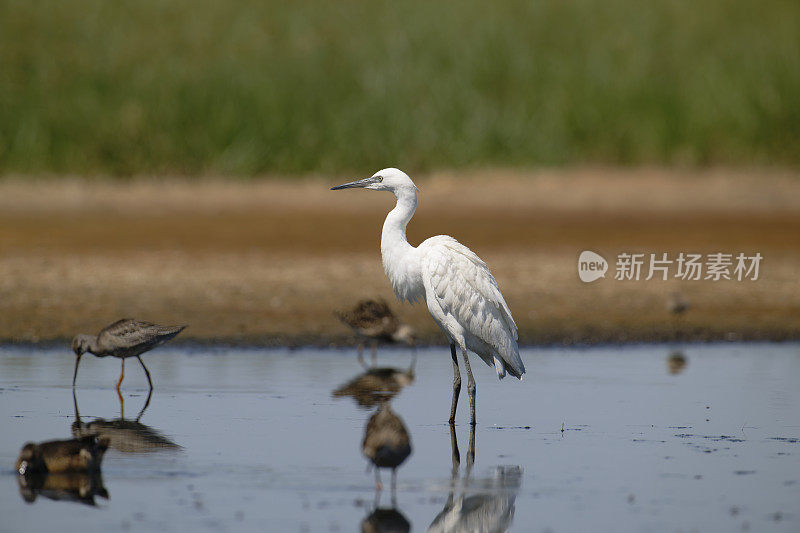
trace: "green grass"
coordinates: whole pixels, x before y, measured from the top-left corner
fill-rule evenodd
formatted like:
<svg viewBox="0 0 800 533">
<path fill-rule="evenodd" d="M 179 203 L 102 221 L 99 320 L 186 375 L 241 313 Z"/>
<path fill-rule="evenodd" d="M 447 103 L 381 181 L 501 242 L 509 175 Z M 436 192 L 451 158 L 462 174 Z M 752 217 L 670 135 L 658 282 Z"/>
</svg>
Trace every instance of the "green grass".
<svg viewBox="0 0 800 533">
<path fill-rule="evenodd" d="M 368 171 L 393 164 L 412 170 L 449 167 L 579 164 L 800 164 L 800 3 L 795 0 L 711 0 L 705 1 L 555 0 L 495 2 L 385 2 L 362 0 L 275 2 L 199 0 L 0 0 L 0 175 L 54 173 L 117 175 L 174 173 L 192 175 Z"/>
</svg>

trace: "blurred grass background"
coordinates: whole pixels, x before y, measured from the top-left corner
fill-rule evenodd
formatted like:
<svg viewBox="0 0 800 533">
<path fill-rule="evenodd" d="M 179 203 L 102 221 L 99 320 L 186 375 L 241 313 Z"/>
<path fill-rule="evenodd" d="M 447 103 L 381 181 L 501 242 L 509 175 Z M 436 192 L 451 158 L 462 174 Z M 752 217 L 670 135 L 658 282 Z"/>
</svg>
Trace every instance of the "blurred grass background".
<svg viewBox="0 0 800 533">
<path fill-rule="evenodd" d="M 560 0 L 486 2 L 378 2 L 362 0 L 276 2 L 189 0 L 39 0 L 0 0 L 0 175 L 80 174 L 121 176 L 151 174 L 250 176 L 255 174 L 361 171 L 397 164 L 410 171 L 477 166 L 533 166 L 566 164 L 797 165 L 800 161 L 800 3 L 793 0 L 710 0 L 706 1 Z"/>
</svg>

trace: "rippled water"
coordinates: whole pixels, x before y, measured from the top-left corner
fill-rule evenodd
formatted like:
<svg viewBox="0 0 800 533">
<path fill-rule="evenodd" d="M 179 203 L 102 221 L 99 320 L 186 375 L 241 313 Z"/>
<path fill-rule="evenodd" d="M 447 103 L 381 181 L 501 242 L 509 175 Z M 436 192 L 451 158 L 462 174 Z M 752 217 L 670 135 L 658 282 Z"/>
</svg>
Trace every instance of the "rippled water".
<svg viewBox="0 0 800 533">
<path fill-rule="evenodd" d="M 334 396 L 333 392 L 363 372 L 352 350 L 183 349 L 167 346 L 144 356 L 156 387 L 145 412 L 147 385 L 137 360 L 127 362 L 122 407 L 113 388 L 119 373 L 119 360 L 83 357 L 74 401 L 71 386 L 74 357 L 68 349 L 0 348 L 0 530 L 21 531 L 95 531 L 117 529 L 185 531 L 190 530 L 355 531 L 365 522 L 391 524 L 398 530 L 470 530 L 479 522 L 514 531 L 732 531 L 799 531 L 800 519 L 800 347 L 796 344 L 685 345 L 680 358 L 664 345 L 578 349 L 525 349 L 522 357 L 529 371 L 522 383 L 510 378 L 498 383 L 493 371 L 474 359 L 478 406 L 474 466 L 468 467 L 469 428 L 466 389 L 462 397 L 454 436 L 448 424 L 452 369 L 447 348 L 419 350 L 413 381 L 390 402 L 410 432 L 414 452 L 399 469 L 394 508 L 388 471 L 381 473 L 385 486 L 376 505 L 375 479 L 360 451 L 366 422 L 376 407 L 371 395 Z M 23 444 L 95 432 L 112 438 L 99 478 L 53 479 L 43 486 L 26 486 L 12 468 Z M 412 358 L 408 350 L 381 350 L 378 365 L 407 371 Z M 461 463 L 453 476 L 452 436 L 458 440 Z"/>
</svg>

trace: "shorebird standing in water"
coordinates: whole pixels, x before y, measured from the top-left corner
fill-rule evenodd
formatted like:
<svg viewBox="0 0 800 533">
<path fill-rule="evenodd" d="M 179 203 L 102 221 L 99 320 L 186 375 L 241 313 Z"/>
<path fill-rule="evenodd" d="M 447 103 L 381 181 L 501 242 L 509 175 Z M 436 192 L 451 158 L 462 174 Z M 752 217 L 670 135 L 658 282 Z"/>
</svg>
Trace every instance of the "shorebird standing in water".
<svg viewBox="0 0 800 533">
<path fill-rule="evenodd" d="M 689 302 L 679 291 L 673 291 L 670 295 L 667 305 L 668 311 L 674 316 L 678 317 L 685 313 L 691 307 Z"/>
<path fill-rule="evenodd" d="M 118 393 L 124 377 L 124 367 L 125 359 L 129 357 L 136 357 L 144 369 L 150 388 L 153 388 L 150 374 L 140 357 L 144 353 L 173 338 L 188 325 L 170 326 L 164 326 L 128 318 L 119 320 L 102 329 L 97 336 L 79 334 L 72 340 L 72 348 L 77 357 L 73 379 L 73 389 L 75 386 L 79 363 L 83 353 L 88 352 L 98 357 L 105 357 L 110 356 L 120 358 L 122 362 L 121 373 L 116 388 Z"/>
<path fill-rule="evenodd" d="M 679 332 L 679 326 L 681 318 L 690 308 L 690 302 L 685 298 L 681 292 L 677 291 L 671 292 L 667 302 L 667 309 L 672 316 L 673 339 L 677 340 Z"/>
<path fill-rule="evenodd" d="M 34 473 L 55 473 L 99 470 L 102 458 L 110 442 L 107 438 L 97 438 L 92 435 L 79 438 L 64 440 L 56 440 L 39 443 L 28 442 L 24 445 L 15 464 L 15 470 L 22 475 Z"/>
<path fill-rule="evenodd" d="M 362 451 L 375 467 L 376 479 L 376 487 L 379 491 L 382 487 L 379 471 L 380 468 L 392 468 L 392 491 L 396 490 L 396 470 L 406 459 L 411 453 L 411 444 L 409 435 L 403 422 L 392 410 L 387 400 L 380 407 L 368 420 L 362 445 Z"/>
<path fill-rule="evenodd" d="M 414 347 L 414 330 L 409 325 L 403 324 L 391 310 L 383 299 L 377 300 L 363 300 L 350 310 L 335 312 L 336 316 L 344 323 L 351 327 L 360 338 L 365 339 L 372 339 L 372 364 L 376 364 L 376 357 L 377 345 L 379 341 L 394 343 L 403 342 L 410 346 Z M 363 339 L 358 346 L 358 359 L 364 366 L 363 355 L 364 344 Z"/>
</svg>

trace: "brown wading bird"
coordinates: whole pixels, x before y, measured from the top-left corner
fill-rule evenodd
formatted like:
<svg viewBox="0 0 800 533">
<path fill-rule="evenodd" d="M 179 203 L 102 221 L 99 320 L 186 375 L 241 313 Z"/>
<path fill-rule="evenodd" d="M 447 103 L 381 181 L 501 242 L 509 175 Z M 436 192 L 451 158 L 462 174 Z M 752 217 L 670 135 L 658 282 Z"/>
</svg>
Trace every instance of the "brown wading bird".
<svg viewBox="0 0 800 533">
<path fill-rule="evenodd" d="M 357 335 L 363 339 L 372 339 L 372 363 L 375 364 L 376 360 L 377 345 L 379 341 L 391 343 L 403 342 L 410 346 L 414 347 L 414 330 L 408 325 L 402 323 L 391 310 L 383 299 L 377 300 L 363 300 L 350 310 L 342 311 L 336 311 L 335 315 L 344 323 L 352 328 Z M 358 344 L 358 359 L 364 366 L 363 357 L 364 341 Z"/>
<path fill-rule="evenodd" d="M 685 313 L 690 307 L 689 301 L 678 291 L 673 291 L 670 295 L 669 299 L 667 303 L 667 308 L 670 313 L 676 317 L 681 315 Z"/>
<path fill-rule="evenodd" d="M 56 440 L 44 442 L 38 444 L 30 442 L 24 445 L 15 464 L 15 469 L 20 475 L 89 471 L 98 471 L 109 442 L 107 438 L 97 438 L 93 436 L 79 438 L 66 440 Z"/>
<path fill-rule="evenodd" d="M 164 326 L 127 318 L 119 320 L 102 329 L 97 336 L 79 334 L 72 340 L 72 348 L 77 357 L 73 379 L 73 389 L 75 386 L 79 363 L 83 353 L 88 352 L 98 357 L 114 356 L 121 359 L 122 364 L 120 377 L 116 388 L 118 392 L 124 377 L 124 362 L 127 357 L 136 357 L 144 369 L 150 388 L 153 387 L 149 372 L 141 359 L 140 355 L 173 338 L 188 325 L 170 326 Z"/>
<path fill-rule="evenodd" d="M 667 302 L 667 309 L 673 318 L 672 326 L 673 330 L 673 338 L 677 339 L 678 336 L 679 324 L 681 318 L 690 308 L 690 302 L 678 291 L 671 292 Z"/>
<path fill-rule="evenodd" d="M 411 444 L 409 435 L 403 422 L 391 409 L 389 402 L 383 402 L 377 412 L 370 417 L 366 426 L 364 440 L 362 446 L 362 451 L 375 467 L 376 483 L 376 490 L 382 490 L 379 471 L 380 468 L 392 468 L 392 479 L 391 483 L 392 491 L 396 489 L 396 469 L 404 462 L 411 452 Z"/>
</svg>

